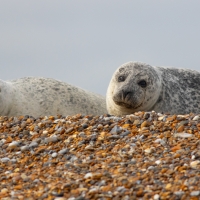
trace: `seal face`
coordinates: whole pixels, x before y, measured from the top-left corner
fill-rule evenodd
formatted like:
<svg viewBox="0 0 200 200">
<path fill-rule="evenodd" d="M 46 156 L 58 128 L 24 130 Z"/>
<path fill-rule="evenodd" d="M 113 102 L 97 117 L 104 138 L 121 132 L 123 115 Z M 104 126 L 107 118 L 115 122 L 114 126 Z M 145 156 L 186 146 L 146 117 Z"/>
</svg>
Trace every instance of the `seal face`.
<svg viewBox="0 0 200 200">
<path fill-rule="evenodd" d="M 135 62 L 130 62 L 123 65 L 117 69 L 112 78 L 109 85 L 107 92 L 107 108 L 109 113 L 119 115 L 124 114 L 128 114 L 142 109 L 146 110 L 151 108 L 152 106 L 157 100 L 159 96 L 160 92 L 161 85 L 161 81 L 160 77 L 154 68 L 149 65 L 141 63 Z M 154 93 L 154 95 L 150 94 Z"/>
<path fill-rule="evenodd" d="M 136 111 L 149 111 L 154 110 L 157 112 L 164 112 L 180 114 L 188 112 L 200 112 L 200 73 L 194 71 L 188 70 L 182 70 L 174 68 L 169 68 L 153 67 L 147 64 L 139 62 L 128 62 L 119 67 L 115 72 L 112 77 L 110 83 L 108 87 L 106 99 L 107 107 L 109 114 L 118 115 L 122 115 L 134 113 Z M 189 95 L 193 94 L 193 98 Z M 185 106 L 188 109 L 184 109 Z"/>
<path fill-rule="evenodd" d="M 78 113 L 92 115 L 99 115 L 107 113 L 106 110 L 106 101 L 104 97 L 71 85 L 67 83 L 53 79 L 47 78 L 41 78 L 27 77 L 11 81 L 4 81 L 0 80 L 0 115 L 13 116 L 26 115 L 30 115 L 34 117 L 49 115 L 57 115 L 59 114 L 64 116 L 78 114 Z"/>
</svg>

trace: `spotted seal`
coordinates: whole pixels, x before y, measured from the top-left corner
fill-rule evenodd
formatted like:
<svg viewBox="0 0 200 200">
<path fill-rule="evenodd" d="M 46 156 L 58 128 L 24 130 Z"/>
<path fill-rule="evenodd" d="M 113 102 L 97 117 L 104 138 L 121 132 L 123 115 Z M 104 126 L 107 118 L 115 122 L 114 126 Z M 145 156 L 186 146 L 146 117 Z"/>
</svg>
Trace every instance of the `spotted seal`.
<svg viewBox="0 0 200 200">
<path fill-rule="evenodd" d="M 153 110 L 157 112 L 176 114 L 196 113 L 200 113 L 200 74 L 199 72 L 187 69 L 181 69 L 170 67 L 155 67 L 148 64 L 143 63 L 139 62 L 128 62 L 119 67 L 115 72 L 112 77 L 109 85 L 107 91 L 106 100 L 108 113 L 115 115 L 124 115 L 133 113 L 136 111 L 151 111 Z"/>
<path fill-rule="evenodd" d="M 104 97 L 71 85 L 60 81 L 49 78 L 41 78 L 27 77 L 14 80 L 10 81 L 6 81 L 0 80 L 0 115 L 9 116 L 30 115 L 34 117 L 49 115 L 56 115 L 58 114 L 66 116 L 67 115 L 72 115 L 80 113 L 83 114 L 99 115 L 107 113 L 106 108 L 106 101 Z"/>
</svg>

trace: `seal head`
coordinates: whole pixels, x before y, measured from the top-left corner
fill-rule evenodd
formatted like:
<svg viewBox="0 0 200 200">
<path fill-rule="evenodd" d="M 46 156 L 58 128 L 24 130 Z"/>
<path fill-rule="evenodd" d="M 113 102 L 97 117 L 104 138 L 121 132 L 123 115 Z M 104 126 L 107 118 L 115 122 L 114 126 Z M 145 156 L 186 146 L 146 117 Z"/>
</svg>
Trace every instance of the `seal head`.
<svg viewBox="0 0 200 200">
<path fill-rule="evenodd" d="M 107 109 L 110 114 L 118 115 L 129 114 L 141 110 L 150 110 L 153 106 L 159 99 L 160 93 L 162 86 L 161 81 L 161 77 L 156 69 L 151 66 L 144 63 L 136 62 L 128 62 L 119 67 L 113 75 L 108 88 L 107 93 L 106 102 L 107 100 Z"/>
</svg>

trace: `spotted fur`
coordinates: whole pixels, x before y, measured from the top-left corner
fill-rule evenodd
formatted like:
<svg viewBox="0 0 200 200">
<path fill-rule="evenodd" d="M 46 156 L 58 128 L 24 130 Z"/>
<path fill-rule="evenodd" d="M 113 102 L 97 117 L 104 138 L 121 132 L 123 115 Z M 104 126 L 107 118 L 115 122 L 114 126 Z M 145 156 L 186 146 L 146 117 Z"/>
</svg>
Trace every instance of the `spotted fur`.
<svg viewBox="0 0 200 200">
<path fill-rule="evenodd" d="M 105 98 L 99 95 L 93 93 L 60 81 L 48 78 L 40 78 L 28 77 L 10 81 L 0 81 L 0 115 L 13 116 L 26 115 L 30 115 L 35 117 L 49 115 L 55 115 L 60 114 L 65 116 L 70 115 L 79 114 L 77 113 L 85 114 L 100 115 L 106 113 L 106 103 Z"/>
<path fill-rule="evenodd" d="M 118 115 L 122 115 L 134 113 L 136 111 L 152 111 L 175 114 L 183 114 L 192 112 L 195 113 L 200 113 L 200 74 L 199 72 L 186 69 L 181 69 L 166 67 L 153 67 L 147 64 L 139 62 L 128 62 L 119 67 L 113 75 L 108 87 L 106 101 L 109 114 Z"/>
</svg>

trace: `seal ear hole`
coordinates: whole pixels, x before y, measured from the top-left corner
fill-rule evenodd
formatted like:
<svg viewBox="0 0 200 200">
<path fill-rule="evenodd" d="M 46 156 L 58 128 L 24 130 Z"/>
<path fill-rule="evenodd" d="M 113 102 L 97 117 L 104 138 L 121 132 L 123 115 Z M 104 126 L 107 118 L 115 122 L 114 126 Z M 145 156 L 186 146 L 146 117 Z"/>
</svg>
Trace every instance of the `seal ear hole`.
<svg viewBox="0 0 200 200">
<path fill-rule="evenodd" d="M 119 76 L 118 78 L 118 82 L 124 82 L 126 78 L 125 76 Z"/>
<path fill-rule="evenodd" d="M 142 87 L 142 88 L 146 88 L 147 86 L 147 82 L 144 80 L 140 80 L 138 83 L 138 85 Z"/>
</svg>

